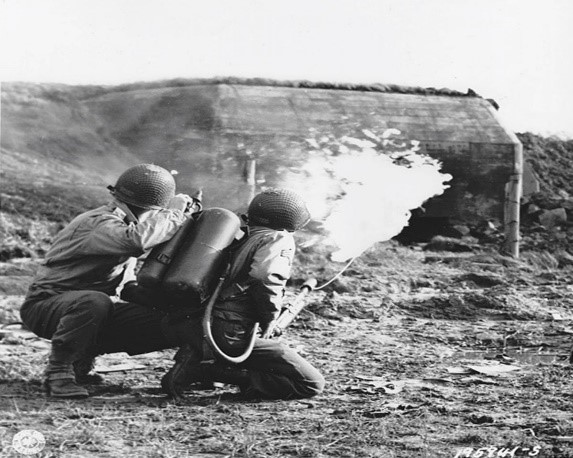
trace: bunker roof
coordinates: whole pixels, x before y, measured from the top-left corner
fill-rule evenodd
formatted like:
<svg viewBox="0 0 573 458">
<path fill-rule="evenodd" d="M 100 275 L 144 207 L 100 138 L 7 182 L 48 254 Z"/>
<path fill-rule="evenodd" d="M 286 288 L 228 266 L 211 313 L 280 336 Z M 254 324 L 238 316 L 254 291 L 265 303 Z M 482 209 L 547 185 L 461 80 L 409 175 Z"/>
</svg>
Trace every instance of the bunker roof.
<svg viewBox="0 0 573 458">
<path fill-rule="evenodd" d="M 84 86 L 82 90 L 85 96 L 92 99 L 121 98 L 121 93 L 137 93 L 138 98 L 155 97 L 160 93 L 171 98 L 173 104 L 187 103 L 190 111 L 195 105 L 193 101 L 202 96 L 201 106 L 210 105 L 220 130 L 227 133 L 258 135 L 304 135 L 311 128 L 341 124 L 369 127 L 398 129 L 409 139 L 425 142 L 462 143 L 518 144 L 517 138 L 509 129 L 505 128 L 497 112 L 498 107 L 495 101 L 483 98 L 470 88 L 466 93 L 444 88 L 440 89 L 390 84 L 363 84 L 298 81 L 286 81 L 258 78 L 221 77 L 201 79 L 178 79 L 165 81 L 133 83 L 116 86 Z"/>
<path fill-rule="evenodd" d="M 310 127 L 331 126 L 344 123 L 368 128 L 374 126 L 378 129 L 397 128 L 409 139 L 429 142 L 486 143 L 513 144 L 517 141 L 512 133 L 503 126 L 491 102 L 478 96 L 443 94 L 431 92 L 425 93 L 368 91 L 314 88 L 307 89 L 279 86 L 221 85 L 219 89 L 219 116 L 223 130 L 229 131 L 276 134 L 291 134 L 304 133 Z"/>
</svg>

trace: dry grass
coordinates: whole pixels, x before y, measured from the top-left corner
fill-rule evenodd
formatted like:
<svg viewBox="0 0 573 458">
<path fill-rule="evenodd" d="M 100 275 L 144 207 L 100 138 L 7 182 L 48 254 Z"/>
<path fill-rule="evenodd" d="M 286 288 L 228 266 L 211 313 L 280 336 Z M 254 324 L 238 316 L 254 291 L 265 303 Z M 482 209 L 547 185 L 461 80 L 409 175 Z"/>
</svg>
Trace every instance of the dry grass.
<svg viewBox="0 0 573 458">
<path fill-rule="evenodd" d="M 172 350 L 134 357 L 146 370 L 107 374 L 104 386 L 90 388 L 94 396 L 85 401 L 60 401 L 44 398 L 41 386 L 43 362 L 48 349 L 33 346 L 34 340 L 13 340 L 10 345 L 1 345 L 0 408 L 5 413 L 0 422 L 0 441 L 8 456 L 17 456 L 8 448 L 15 432 L 27 428 L 37 429 L 47 437 L 45 456 L 82 457 L 202 457 L 452 457 L 464 447 L 541 447 L 543 457 L 571 457 L 569 437 L 573 436 L 573 399 L 569 388 L 573 369 L 562 357 L 554 362 L 515 360 L 520 370 L 497 378 L 477 373 L 453 376 L 447 368 L 497 364 L 470 351 L 488 349 L 488 354 L 525 349 L 565 355 L 571 343 L 571 296 L 566 284 L 573 276 L 572 270 L 534 267 L 524 263 L 505 263 L 495 255 L 459 256 L 459 262 L 424 263 L 424 253 L 392 244 L 382 244 L 367 253 L 351 266 L 338 283 L 309 297 L 309 306 L 284 338 L 323 371 L 328 382 L 326 392 L 314 399 L 298 401 L 242 401 L 234 388 L 227 386 L 204 392 L 191 392 L 186 400 L 176 404 L 161 396 L 157 381 L 171 363 Z M 295 285 L 311 272 L 325 280 L 332 272 L 311 249 L 300 253 L 307 267 L 296 270 Z M 469 298 L 443 310 L 440 319 L 427 317 L 434 297 Z M 479 298 L 496 297 L 498 310 L 475 306 L 466 318 L 459 316 L 460 307 L 472 305 Z M 522 311 L 521 319 L 500 318 L 493 313 Z M 480 284 L 494 267 L 493 287 Z M 389 381 L 399 388 L 394 394 L 382 388 Z M 549 274 L 561 279 L 547 286 Z M 549 317 L 551 313 L 561 313 L 559 322 Z M 116 362 L 126 356 L 108 355 Z M 499 275 L 508 282 L 495 284 Z"/>
</svg>

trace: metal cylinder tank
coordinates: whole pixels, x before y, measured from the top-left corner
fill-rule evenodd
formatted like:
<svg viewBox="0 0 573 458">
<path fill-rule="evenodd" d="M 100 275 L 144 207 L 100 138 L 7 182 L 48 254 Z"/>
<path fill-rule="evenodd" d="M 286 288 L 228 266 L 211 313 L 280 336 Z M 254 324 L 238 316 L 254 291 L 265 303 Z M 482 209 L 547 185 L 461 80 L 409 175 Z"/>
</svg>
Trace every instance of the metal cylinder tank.
<svg viewBox="0 0 573 458">
<path fill-rule="evenodd" d="M 203 211 L 195 221 L 193 226 L 177 249 L 176 255 L 169 265 L 162 283 L 162 289 L 178 296 L 187 298 L 191 300 L 198 299 L 202 301 L 208 297 L 222 272 L 227 258 L 226 250 L 235 239 L 239 232 L 241 223 L 239 217 L 232 212 L 222 208 L 211 208 Z"/>
<path fill-rule="evenodd" d="M 139 285 L 148 288 L 159 288 L 170 265 L 179 251 L 179 247 L 192 229 L 196 220 L 192 217 L 185 222 L 171 239 L 153 248 L 147 257 L 137 275 L 137 281 Z"/>
</svg>

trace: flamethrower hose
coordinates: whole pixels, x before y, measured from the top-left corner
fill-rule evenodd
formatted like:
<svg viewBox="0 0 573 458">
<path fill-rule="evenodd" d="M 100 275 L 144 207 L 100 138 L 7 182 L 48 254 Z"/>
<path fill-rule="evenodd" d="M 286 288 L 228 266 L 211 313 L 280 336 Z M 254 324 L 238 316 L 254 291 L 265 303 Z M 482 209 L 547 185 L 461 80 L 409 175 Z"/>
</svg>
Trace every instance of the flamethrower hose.
<svg viewBox="0 0 573 458">
<path fill-rule="evenodd" d="M 283 309 L 276 322 L 275 336 L 280 336 L 284 331 L 296 317 L 304 307 L 304 299 L 309 293 L 315 290 L 319 290 L 325 287 L 337 279 L 351 264 L 357 257 L 353 257 L 334 277 L 319 287 L 316 287 L 317 280 L 313 278 L 307 279 L 300 288 L 300 292 L 293 302 Z"/>
<path fill-rule="evenodd" d="M 345 266 L 333 277 L 325 283 L 315 288 L 314 289 L 314 290 L 318 290 L 322 289 L 327 286 L 333 282 L 344 273 L 344 272 L 352 263 L 357 257 L 357 256 L 351 258 Z"/>
<path fill-rule="evenodd" d="M 244 353 L 236 357 L 229 356 L 219 348 L 213 337 L 211 329 L 211 316 L 214 305 L 218 297 L 224 281 L 226 277 L 226 273 L 220 278 L 216 288 L 208 302 L 202 322 L 203 332 L 203 337 L 214 352 L 223 359 L 234 364 L 239 364 L 245 361 L 251 354 L 254 347 L 259 325 L 259 323 L 255 323 L 248 346 Z"/>
<path fill-rule="evenodd" d="M 219 280 L 218 284 L 207 305 L 204 316 L 202 321 L 204 338 L 215 353 L 222 358 L 230 363 L 239 364 L 243 362 L 249 357 L 253 350 L 257 334 L 259 323 L 255 323 L 249 343 L 247 348 L 243 354 L 236 357 L 232 357 L 223 352 L 216 343 L 211 332 L 211 320 L 212 310 L 222 287 L 224 281 L 226 277 L 226 272 Z M 318 290 L 322 289 L 330 284 L 340 277 L 356 258 L 356 256 L 350 259 L 347 263 L 338 273 L 325 283 L 317 287 L 313 287 L 310 285 L 306 285 L 306 289 L 299 299 L 302 299 L 305 295 L 314 290 Z M 297 314 L 295 313 L 282 329 L 283 331 Z"/>
</svg>

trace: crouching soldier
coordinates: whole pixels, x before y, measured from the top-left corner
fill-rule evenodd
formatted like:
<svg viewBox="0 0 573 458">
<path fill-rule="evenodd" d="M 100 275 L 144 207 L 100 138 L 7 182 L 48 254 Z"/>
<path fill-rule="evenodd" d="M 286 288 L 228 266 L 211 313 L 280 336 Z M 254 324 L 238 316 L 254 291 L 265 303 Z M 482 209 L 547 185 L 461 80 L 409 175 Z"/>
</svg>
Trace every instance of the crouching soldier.
<svg viewBox="0 0 573 458">
<path fill-rule="evenodd" d="M 51 339 L 52 345 L 46 371 L 45 387 L 52 397 L 81 398 L 89 395 L 81 383 L 90 381 L 89 373 L 93 366 L 94 356 L 115 351 L 143 353 L 167 347 L 171 345 L 160 329 L 164 314 L 133 304 L 114 300 L 117 290 L 133 268 L 135 259 L 146 251 L 171 238 L 186 219 L 185 212 L 194 205 L 200 205 L 189 196 L 182 194 L 175 195 L 175 181 L 167 170 L 153 164 L 142 164 L 126 170 L 118 179 L 115 187 L 109 187 L 113 197 L 109 204 L 79 215 L 57 235 L 45 258 L 45 263 L 30 287 L 21 309 L 21 318 L 28 328 L 41 337 Z"/>
<path fill-rule="evenodd" d="M 182 346 L 175 357 L 175 364 L 162 379 L 162 386 L 165 392 L 177 398 L 194 383 L 222 382 L 239 386 L 244 396 L 277 399 L 301 398 L 314 396 L 323 390 L 325 382 L 319 371 L 293 350 L 275 340 L 271 340 L 275 323 L 281 309 L 286 282 L 289 278 L 295 250 L 293 232 L 303 227 L 311 218 L 304 201 L 295 193 L 285 189 L 271 189 L 258 194 L 250 203 L 246 217 L 245 237 L 231 250 L 230 267 L 213 310 L 212 334 L 216 344 L 224 353 L 232 357 L 238 357 L 248 347 L 255 323 L 260 322 L 261 338 L 256 338 L 252 352 L 246 360 L 238 364 L 231 364 L 215 354 L 215 361 L 201 363 L 202 359 L 208 359 L 208 348 L 201 338 L 202 334 L 199 321 L 180 323 L 178 329 L 182 336 L 177 340 L 188 339 L 188 345 Z"/>
</svg>

